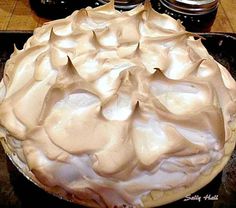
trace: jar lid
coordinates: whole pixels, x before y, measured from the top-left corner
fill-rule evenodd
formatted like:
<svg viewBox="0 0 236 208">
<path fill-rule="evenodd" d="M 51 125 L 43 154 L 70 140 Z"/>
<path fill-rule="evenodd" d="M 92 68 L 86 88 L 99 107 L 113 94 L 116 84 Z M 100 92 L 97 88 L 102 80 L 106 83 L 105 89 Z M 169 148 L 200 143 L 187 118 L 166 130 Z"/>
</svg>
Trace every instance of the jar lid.
<svg viewBox="0 0 236 208">
<path fill-rule="evenodd" d="M 210 4 L 216 2 L 216 0 L 174 0 L 171 2 L 175 2 L 174 1 L 186 4 L 193 5 L 203 5 Z"/>
<path fill-rule="evenodd" d="M 115 8 L 123 10 L 127 10 L 132 9 L 138 5 L 139 4 L 145 1 L 143 0 L 116 0 L 114 1 L 115 5 Z M 111 0 L 98 0 L 96 1 L 102 4 L 108 3 Z"/>
<path fill-rule="evenodd" d="M 171 9 L 177 12 L 181 12 L 186 14 L 197 15 L 206 13 L 210 12 L 214 10 L 218 7 L 218 4 L 219 0 L 160 0 L 160 2 L 170 9 Z"/>
</svg>

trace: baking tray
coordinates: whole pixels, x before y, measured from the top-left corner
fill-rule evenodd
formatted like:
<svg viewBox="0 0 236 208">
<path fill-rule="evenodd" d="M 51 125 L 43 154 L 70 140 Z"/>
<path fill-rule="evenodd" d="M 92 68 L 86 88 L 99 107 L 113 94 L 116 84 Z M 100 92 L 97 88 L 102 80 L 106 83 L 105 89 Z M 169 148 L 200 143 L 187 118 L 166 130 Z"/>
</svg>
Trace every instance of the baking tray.
<svg viewBox="0 0 236 208">
<path fill-rule="evenodd" d="M 51 195 L 42 190 L 28 180 L 17 170 L 4 153 L 1 144 L 0 146 L 0 208 L 33 208 L 37 207 L 44 208 L 76 208 L 83 207 L 62 200 Z M 235 151 L 230 161 L 224 169 L 213 181 L 203 188 L 190 196 L 173 203 L 160 207 L 164 208 L 236 208 L 236 151 Z M 236 34 L 214 33 L 199 34 L 204 38 L 203 43 L 214 58 L 228 69 L 236 80 Z M 8 59 L 13 51 L 13 45 L 15 44 L 19 50 L 21 49 L 26 40 L 32 35 L 32 31 L 11 32 L 5 31 L 0 31 L 0 76 L 2 76 L 3 71 L 6 60 Z"/>
</svg>

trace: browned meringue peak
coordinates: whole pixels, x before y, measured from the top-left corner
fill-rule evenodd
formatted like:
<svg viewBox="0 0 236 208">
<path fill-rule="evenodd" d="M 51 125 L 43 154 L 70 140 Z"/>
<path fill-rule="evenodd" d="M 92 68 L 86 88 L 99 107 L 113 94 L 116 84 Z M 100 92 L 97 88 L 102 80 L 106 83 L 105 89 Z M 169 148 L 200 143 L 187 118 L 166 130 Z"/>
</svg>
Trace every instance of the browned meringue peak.
<svg viewBox="0 0 236 208">
<path fill-rule="evenodd" d="M 64 98 L 72 94 L 83 92 L 84 93 L 88 92 L 89 93 L 94 95 L 100 99 L 102 99 L 102 95 L 96 89 L 92 84 L 81 77 L 74 66 L 69 56 L 67 58 L 67 64 L 64 66 L 58 68 L 57 70 L 57 74 L 55 82 L 50 88 L 47 93 L 44 104 L 43 109 L 41 113 L 40 123 L 44 121 L 44 120 L 48 115 L 55 104 Z"/>
<path fill-rule="evenodd" d="M 2 108 L 0 112 L 0 119 L 1 123 L 4 123 L 4 127 L 6 127 L 8 131 L 9 131 L 12 136 L 20 140 L 26 139 L 25 138 L 25 134 L 27 129 L 25 125 L 17 119 L 13 111 L 15 109 L 13 109 L 8 105 L 4 106 L 4 104 L 0 107 Z"/>
<path fill-rule="evenodd" d="M 192 126 L 194 126 L 195 131 L 203 132 L 207 132 L 214 138 L 216 143 L 214 147 L 210 147 L 217 150 L 223 147 L 224 140 L 225 136 L 224 125 L 224 121 L 221 110 L 220 109 L 213 106 L 208 106 L 206 107 L 201 109 L 201 111 L 197 112 L 194 114 L 188 114 L 190 115 L 185 114 L 184 117 L 177 116 L 171 113 L 156 109 L 156 115 L 158 119 L 164 122 L 170 123 L 177 127 L 180 127 L 186 129 L 192 129 Z M 216 123 L 212 124 L 211 120 L 212 122 L 213 119 Z M 203 119 L 203 122 L 199 122 L 200 120 L 202 121 Z"/>
<path fill-rule="evenodd" d="M 112 27 L 108 27 L 108 26 L 102 29 L 104 30 L 94 30 L 94 37 L 95 43 L 97 42 L 101 47 L 108 48 L 116 48 L 124 44 L 136 44 L 138 43 L 140 39 L 139 28 L 139 23 L 141 20 L 141 15 L 137 14 L 132 16 L 126 16 L 113 19 L 115 20 L 110 20 L 109 25 L 112 25 Z"/>
<path fill-rule="evenodd" d="M 171 125 L 165 124 L 160 126 L 156 121 L 151 124 L 145 123 L 139 123 L 139 125 L 144 125 L 141 128 L 137 125 L 132 129 L 133 139 L 136 155 L 139 161 L 142 165 L 147 166 L 153 166 L 155 163 L 155 166 L 163 160 L 167 158 L 171 155 L 171 157 L 186 156 L 192 155 L 199 154 L 208 150 L 204 145 L 195 144 L 191 142 L 177 131 L 176 128 Z"/>
<path fill-rule="evenodd" d="M 182 78 L 192 70 L 190 66 L 201 59 L 195 55 L 194 50 L 192 50 L 190 55 L 190 50 L 191 48 L 187 45 L 186 40 L 190 35 L 189 33 L 185 32 L 180 32 L 173 35 L 169 35 L 153 37 L 143 37 L 140 43 L 139 52 L 141 59 L 142 57 L 143 62 L 147 69 L 150 73 L 154 73 L 156 67 L 164 71 L 165 75 L 173 79 L 178 79 Z M 194 54 L 195 56 L 191 55 Z M 158 56 L 155 55 L 158 54 Z"/>
<path fill-rule="evenodd" d="M 40 65 L 44 66 L 38 63 L 41 61 L 36 61 L 37 56 L 45 57 L 38 54 L 44 54 L 48 46 L 42 45 L 44 46 L 36 46 L 28 49 L 23 53 L 18 54 L 12 59 L 13 63 L 7 69 L 4 78 L 6 77 L 9 79 L 9 83 L 8 80 L 5 85 L 6 89 L 5 99 L 2 100 L 0 114 L 2 115 L 1 119 L 5 120 L 4 124 L 13 135 L 20 139 L 24 139 L 25 129 L 26 131 L 27 127 L 34 126 L 37 122 L 37 118 L 40 114 L 42 105 L 44 102 L 44 98 L 49 88 L 50 88 L 49 83 L 53 82 L 54 78 L 54 72 L 50 71 L 50 68 L 45 68 L 44 73 L 42 70 L 37 76 L 37 67 L 35 71 L 35 62 Z M 34 76 L 35 76 L 42 80 L 34 83 Z M 23 64 L 20 60 L 24 60 L 27 64 Z M 35 94 L 39 95 L 35 98 L 33 97 Z M 29 116 L 25 117 L 26 113 Z M 35 57 L 34 59 L 31 56 Z"/>
<path fill-rule="evenodd" d="M 103 58 L 101 54 L 94 51 L 95 52 L 86 53 L 72 59 L 73 65 L 74 65 L 76 69 L 78 74 L 85 80 L 89 82 L 93 82 L 97 80 L 100 77 L 111 70 L 110 65 L 105 57 Z M 117 58 L 116 53 L 115 56 L 113 51 L 104 51 L 104 53 L 102 53 L 106 56 L 110 56 L 112 58 Z"/>
<path fill-rule="evenodd" d="M 72 23 L 72 28 L 76 31 L 78 31 L 78 29 L 87 30 L 101 29 L 107 27 L 109 23 L 112 19 L 114 19 L 119 16 L 120 16 L 120 12 L 114 9 L 110 9 L 108 8 L 107 12 L 103 12 L 105 11 L 98 8 L 100 7 L 93 9 L 88 7 L 85 9 L 83 9 L 73 13 L 75 14 L 74 19 L 74 20 Z M 104 7 L 109 7 L 109 5 L 104 5 Z"/>
<path fill-rule="evenodd" d="M 114 141 L 118 141 L 126 135 L 125 126 L 127 126 L 127 122 L 123 122 L 109 121 L 103 119 L 99 116 L 100 104 L 99 100 L 91 94 L 87 93 L 81 93 L 74 95 L 72 94 L 66 97 L 55 105 L 48 117 L 45 120 L 44 124 L 47 132 L 50 138 L 53 142 L 55 144 L 68 152 L 77 154 L 86 153 L 97 151 L 104 148 L 111 143 L 111 145 Z M 65 108 L 65 102 L 68 105 Z M 76 137 L 76 143 L 74 142 Z M 106 131 L 109 129 L 109 132 Z M 75 109 L 74 107 L 78 107 Z"/>
<path fill-rule="evenodd" d="M 71 27 L 72 31 L 76 33 L 80 33 L 82 29 L 83 30 L 86 30 L 86 27 L 83 27 L 85 21 L 88 17 L 88 14 L 87 9 L 81 9 L 78 11 L 74 11 L 72 15 L 71 16 Z"/>
<path fill-rule="evenodd" d="M 229 80 L 228 78 L 227 83 L 229 84 L 225 84 L 226 80 L 226 75 L 229 76 L 229 72 L 227 71 L 223 72 L 225 73 L 225 77 L 224 79 L 218 64 L 214 61 L 211 59 L 208 60 L 206 60 L 200 65 L 199 70 L 200 71 L 205 66 L 202 66 L 204 63 L 208 70 L 206 74 L 206 75 L 201 77 L 202 80 L 206 81 L 206 80 L 212 85 L 213 89 L 215 89 L 216 96 L 218 99 L 214 102 L 219 102 L 219 105 L 224 107 L 222 110 L 223 113 L 225 118 L 229 115 L 227 111 L 228 111 L 227 106 L 230 105 L 234 104 L 235 98 L 233 98 L 235 94 L 235 90 L 232 89 L 236 86 L 231 77 Z M 234 87 L 230 89 L 225 86 L 227 85 L 232 87 Z"/>
<path fill-rule="evenodd" d="M 50 89 L 50 84 L 48 83 L 54 82 L 55 78 L 54 72 L 50 72 L 42 81 L 35 82 L 31 80 L 10 97 L 2 102 L 2 106 L 0 112 L 1 115 L 2 113 L 3 120 L 6 115 L 6 119 L 10 119 L 8 120 L 10 121 L 5 123 L 6 126 L 11 125 L 9 126 L 13 125 L 11 124 L 16 118 L 16 123 L 21 123 L 18 130 L 15 130 L 15 134 L 19 129 L 20 133 L 22 130 L 20 129 L 30 128 L 36 125 L 37 125 L 38 119 L 41 113 L 42 107 L 44 103 L 44 100 L 49 89 Z M 11 117 L 12 112 L 15 116 L 15 119 L 11 118 Z M 36 98 L 33 96 L 37 94 Z M 26 125 L 23 128 L 22 125 Z M 12 130 L 14 131 L 14 129 L 10 129 Z"/>
<path fill-rule="evenodd" d="M 72 30 L 72 26 L 71 17 L 66 18 L 68 19 L 62 19 L 56 20 L 46 23 L 41 27 L 35 29 L 33 34 L 24 45 L 24 49 L 35 46 L 36 45 L 44 44 L 48 44 L 48 40 L 50 39 L 51 32 L 53 26 L 54 33 L 66 36 L 67 35 L 71 34 Z"/>
<path fill-rule="evenodd" d="M 197 112 L 203 108 L 211 105 L 214 101 L 214 92 L 209 84 L 201 81 L 197 81 L 185 79 L 179 80 L 175 80 L 167 78 L 161 71 L 157 71 L 152 77 L 151 75 L 150 84 L 150 90 L 154 97 L 155 97 L 164 105 L 165 105 L 168 110 L 174 114 L 181 115 L 186 114 L 190 114 L 194 112 Z"/>
<path fill-rule="evenodd" d="M 201 79 L 201 80 L 192 79 L 192 77 L 186 79 L 178 80 L 173 80 L 166 77 L 161 71 L 157 71 L 156 73 L 151 76 L 150 85 L 150 92 L 154 95 L 154 99 L 156 98 L 165 106 L 168 111 L 163 110 L 163 108 L 156 108 L 157 117 L 161 120 L 178 125 L 183 125 L 190 129 L 193 124 L 196 129 L 202 130 L 205 129 L 205 130 L 210 129 L 214 134 L 220 141 L 225 137 L 223 133 L 224 131 L 224 122 L 221 110 L 218 103 L 221 98 L 229 103 L 234 103 L 228 100 L 226 92 L 220 92 L 227 97 L 220 96 L 218 89 L 215 85 L 220 86 L 225 89 L 221 84 L 222 81 L 215 80 L 211 82 L 209 79 L 206 81 Z M 198 120 L 202 117 L 200 116 L 206 117 L 206 120 L 218 120 L 218 122 L 214 122 L 214 125 L 207 122 L 204 125 L 204 122 L 198 124 L 194 122 Z M 183 98 L 181 94 L 188 96 L 192 95 L 191 99 L 188 97 L 187 103 L 183 102 Z M 177 105 L 174 105 L 173 103 L 167 104 L 172 100 L 168 100 L 168 96 L 172 97 Z M 228 105 L 222 103 L 225 107 Z M 180 116 L 184 114 L 184 118 Z M 178 99 L 178 93 L 180 96 Z M 179 105 L 180 109 L 177 109 Z M 192 103 L 193 99 L 195 101 Z M 181 102 L 183 105 L 182 107 Z M 192 118 L 197 117 L 194 119 Z"/>
<path fill-rule="evenodd" d="M 136 67 L 130 67 L 132 68 L 126 70 L 122 72 L 121 73 L 118 79 L 120 79 L 119 86 L 114 94 L 109 99 L 106 103 L 103 103 L 102 108 L 102 112 L 105 118 L 109 120 L 118 120 L 122 121 L 129 119 L 131 116 L 134 110 L 136 104 L 138 100 L 138 94 L 140 92 L 142 95 L 141 87 L 139 87 L 138 81 L 141 81 L 136 78 L 135 73 L 140 73 L 136 71 L 139 69 Z M 137 90 L 141 91 L 137 92 Z"/>
<path fill-rule="evenodd" d="M 190 54 L 190 52 L 191 48 L 186 45 L 182 42 L 179 42 L 175 44 L 175 46 L 170 49 L 168 53 L 168 57 L 170 61 L 170 62 L 168 66 L 165 70 L 164 72 L 166 76 L 172 79 L 180 79 L 184 78 L 190 73 L 196 70 L 197 68 L 194 69 L 194 67 L 198 67 L 201 62 L 201 59 L 192 59 L 195 57 L 191 57 Z M 191 53 L 194 53 L 193 50 Z"/>
<path fill-rule="evenodd" d="M 99 12 L 103 14 L 113 14 L 115 12 L 119 13 L 119 11 L 115 9 L 115 0 L 110 0 L 109 2 L 101 6 L 93 8 L 89 7 L 87 8 L 90 9 L 92 12 L 93 13 L 97 14 L 95 13 Z M 94 11 L 96 12 L 93 12 Z"/>
<path fill-rule="evenodd" d="M 75 57 L 80 57 L 79 61 L 80 60 L 84 58 L 81 57 L 90 56 L 95 53 L 96 53 L 98 49 L 97 45 L 95 43 L 93 32 L 91 31 L 86 32 L 82 31 L 79 33 L 73 33 L 69 35 L 65 36 L 61 36 L 54 33 L 52 27 L 51 31 L 50 40 L 49 38 L 50 46 L 50 51 L 49 51 L 51 58 L 52 63 L 56 68 L 67 64 L 67 56 L 71 57 L 73 60 L 77 58 Z M 71 43 L 69 48 L 67 42 Z M 59 43 L 60 40 L 64 40 L 60 42 Z"/>
<path fill-rule="evenodd" d="M 64 36 L 66 35 L 59 35 L 54 32 L 54 27 L 52 27 L 51 30 L 49 40 L 48 42 L 58 48 L 67 51 L 67 50 L 73 52 L 74 52 L 79 43 L 77 42 L 76 37 L 71 35 L 71 34 Z"/>
<path fill-rule="evenodd" d="M 16 55 L 12 57 L 11 62 L 7 63 L 7 70 L 5 70 L 4 77 L 3 76 L 4 83 L 7 87 L 6 98 L 10 97 L 12 95 L 16 92 L 16 90 L 22 87 L 29 82 L 32 77 L 33 77 L 34 71 L 34 63 L 36 59 L 40 54 L 48 49 L 48 46 L 44 45 L 39 45 L 28 49 L 23 52 L 25 53 L 19 53 Z M 20 61 L 24 60 L 24 62 Z"/>
<path fill-rule="evenodd" d="M 235 80 L 234 79 L 229 72 L 230 71 L 225 71 L 223 66 L 220 64 L 217 65 L 219 66 L 222 77 L 225 87 L 227 87 L 230 91 L 230 93 L 233 100 L 235 96 L 235 94 L 236 92 L 233 90 L 236 86 Z"/>
<path fill-rule="evenodd" d="M 179 20 L 177 21 L 165 14 L 162 14 L 158 13 L 153 9 L 150 1 L 145 1 L 144 8 L 146 11 L 146 15 L 143 17 L 146 19 L 143 19 L 147 22 L 146 24 L 150 27 L 148 28 L 153 28 L 157 29 L 153 31 L 154 33 L 153 35 L 157 34 L 155 33 L 156 31 L 159 36 L 160 34 L 161 36 L 162 32 L 169 34 L 172 33 L 172 34 L 176 33 L 174 32 L 185 31 L 185 29 Z"/>
<path fill-rule="evenodd" d="M 204 59 L 207 59 L 212 58 L 209 54 L 207 50 L 203 45 L 201 41 L 203 39 L 199 38 L 197 39 L 191 38 L 190 38 L 186 40 L 188 45 L 189 46 L 193 49 L 191 50 L 194 50 L 195 53 L 199 55 L 198 56 Z"/>
<path fill-rule="evenodd" d="M 14 46 L 13 50 L 13 54 L 12 52 L 11 57 L 13 57 L 20 53 L 23 49 L 18 49 L 14 43 L 13 48 Z M 7 63 L 6 62 L 6 64 L 7 64 Z"/>
</svg>

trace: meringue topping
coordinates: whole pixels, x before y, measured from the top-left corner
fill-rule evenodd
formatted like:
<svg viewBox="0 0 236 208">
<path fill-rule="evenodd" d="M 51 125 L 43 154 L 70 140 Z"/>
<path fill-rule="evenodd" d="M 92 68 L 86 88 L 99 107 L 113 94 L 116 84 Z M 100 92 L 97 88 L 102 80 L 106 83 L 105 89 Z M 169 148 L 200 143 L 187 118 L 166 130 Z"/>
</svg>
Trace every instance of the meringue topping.
<svg viewBox="0 0 236 208">
<path fill-rule="evenodd" d="M 141 197 L 153 190 L 167 190 L 189 185 L 224 156 L 224 145 L 231 135 L 229 124 L 235 117 L 236 84 L 227 70 L 213 59 L 207 52 L 199 38 L 186 31 L 181 23 L 164 14 L 160 14 L 154 11 L 148 1 L 128 12 L 119 12 L 114 9 L 114 1 L 105 5 L 94 9 L 89 7 L 75 12 L 66 18 L 50 22 L 35 30 L 33 35 L 25 44 L 22 50 L 16 50 L 6 64 L 4 75 L 1 85 L 0 123 L 17 142 L 18 148 L 14 148 L 14 142 L 10 142 L 12 147 L 41 183 L 50 187 L 59 186 L 78 197 L 83 190 L 87 190 L 93 199 L 102 207 L 126 204 L 142 205 Z"/>
</svg>

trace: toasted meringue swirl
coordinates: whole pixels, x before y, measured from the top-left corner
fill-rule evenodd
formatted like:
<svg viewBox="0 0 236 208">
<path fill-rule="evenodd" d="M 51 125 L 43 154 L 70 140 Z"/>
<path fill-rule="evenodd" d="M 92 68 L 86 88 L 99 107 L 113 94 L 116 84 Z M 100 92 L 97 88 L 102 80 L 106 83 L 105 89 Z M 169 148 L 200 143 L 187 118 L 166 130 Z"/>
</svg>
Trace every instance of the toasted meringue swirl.
<svg viewBox="0 0 236 208">
<path fill-rule="evenodd" d="M 219 161 L 224 156 L 224 145 L 232 133 L 229 127 L 235 116 L 236 84 L 227 70 L 212 58 L 202 44 L 200 39 L 185 31 L 181 23 L 164 14 L 159 14 L 147 3 L 127 12 L 116 11 L 112 3 L 93 9 L 89 7 L 75 12 L 67 18 L 50 22 L 35 30 L 33 36 L 27 41 L 22 50 L 16 50 L 6 64 L 4 75 L 1 85 L 0 123 L 9 133 L 8 142 L 16 154 L 42 184 L 49 187 L 60 187 L 79 198 L 83 191 L 101 207 L 125 204 L 142 205 L 141 197 L 153 190 L 167 190 L 184 186 L 190 186 L 193 181 Z"/>
</svg>

